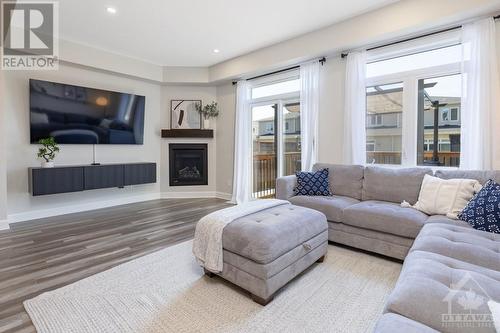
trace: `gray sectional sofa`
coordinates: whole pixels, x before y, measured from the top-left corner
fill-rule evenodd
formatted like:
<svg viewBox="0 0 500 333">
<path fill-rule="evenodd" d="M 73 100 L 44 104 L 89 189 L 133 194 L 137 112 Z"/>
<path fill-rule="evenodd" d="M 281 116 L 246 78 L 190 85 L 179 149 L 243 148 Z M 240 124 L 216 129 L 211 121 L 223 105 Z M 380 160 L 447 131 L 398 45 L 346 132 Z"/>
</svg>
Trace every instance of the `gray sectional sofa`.
<svg viewBox="0 0 500 333">
<path fill-rule="evenodd" d="M 337 243 L 344 244 L 399 259 L 404 259 L 420 230 L 427 223 L 443 222 L 456 224 L 461 222 L 453 221 L 443 216 L 430 217 L 420 211 L 401 207 L 401 202 L 406 201 L 414 205 L 418 198 L 422 181 L 426 174 L 432 175 L 432 168 L 414 168 L 394 169 L 371 166 L 367 167 L 352 165 L 347 166 L 326 164 L 315 164 L 314 169 L 329 168 L 329 180 L 333 196 L 326 197 L 318 196 L 294 196 L 293 189 L 296 183 L 296 176 L 277 178 L 276 198 L 288 200 L 293 204 L 315 209 L 326 214 L 329 225 L 329 240 Z"/>
<path fill-rule="evenodd" d="M 401 208 L 401 202 L 406 201 L 413 205 L 417 200 L 424 174 L 434 174 L 430 168 L 401 168 L 395 169 L 372 166 L 350 166 L 326 164 L 316 164 L 314 169 L 329 168 L 332 197 L 293 196 L 293 189 L 296 183 L 296 176 L 277 178 L 277 198 L 288 200 L 294 204 L 319 210 L 327 216 L 329 227 L 329 240 L 334 242 L 404 260 L 402 271 L 396 286 L 387 301 L 384 313 L 376 327 L 375 332 L 495 332 L 487 303 L 489 299 L 500 303 L 500 234 L 496 234 L 475 230 L 468 223 L 437 215 L 429 216 L 412 208 Z M 433 175 L 444 179 L 459 178 L 475 179 L 484 184 L 490 177 L 500 183 L 500 171 L 481 171 L 439 170 Z"/>
</svg>

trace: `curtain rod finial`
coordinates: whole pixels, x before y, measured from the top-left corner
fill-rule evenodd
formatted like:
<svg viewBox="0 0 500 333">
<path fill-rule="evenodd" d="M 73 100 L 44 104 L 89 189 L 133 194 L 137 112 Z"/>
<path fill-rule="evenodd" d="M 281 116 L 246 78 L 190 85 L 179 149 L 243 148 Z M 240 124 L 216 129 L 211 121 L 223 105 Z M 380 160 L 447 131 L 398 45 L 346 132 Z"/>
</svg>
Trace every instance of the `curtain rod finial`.
<svg viewBox="0 0 500 333">
<path fill-rule="evenodd" d="M 347 57 L 348 55 L 348 53 L 341 53 L 341 57 L 342 59 Z"/>
</svg>

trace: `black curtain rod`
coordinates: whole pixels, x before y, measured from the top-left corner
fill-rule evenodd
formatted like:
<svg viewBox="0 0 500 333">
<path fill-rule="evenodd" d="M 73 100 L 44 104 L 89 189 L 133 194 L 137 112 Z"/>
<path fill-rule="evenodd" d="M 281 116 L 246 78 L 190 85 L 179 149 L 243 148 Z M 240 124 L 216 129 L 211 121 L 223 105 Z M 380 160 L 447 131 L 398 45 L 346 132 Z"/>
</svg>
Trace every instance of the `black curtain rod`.
<svg viewBox="0 0 500 333">
<path fill-rule="evenodd" d="M 393 42 L 373 47 L 367 49 L 367 51 L 369 51 L 394 45 L 426 37 L 442 33 L 459 29 L 463 26 L 460 25 L 456 26 L 426 34 L 413 37 Z M 348 53 L 344 52 L 340 54 L 342 59 L 343 58 L 347 57 Z M 494 20 L 500 19 L 500 15 L 496 15 L 498 16 L 493 16 Z"/>
<path fill-rule="evenodd" d="M 247 81 L 256 79 L 272 75 L 277 74 L 288 71 L 300 68 L 300 65 L 296 65 L 291 67 L 279 70 L 264 74 L 253 77 L 246 79 Z M 322 57 L 319 61 L 323 66 L 326 61 L 326 58 L 324 57 Z M 232 83 L 233 85 L 237 85 L 235 84 L 238 82 L 234 81 Z"/>
</svg>

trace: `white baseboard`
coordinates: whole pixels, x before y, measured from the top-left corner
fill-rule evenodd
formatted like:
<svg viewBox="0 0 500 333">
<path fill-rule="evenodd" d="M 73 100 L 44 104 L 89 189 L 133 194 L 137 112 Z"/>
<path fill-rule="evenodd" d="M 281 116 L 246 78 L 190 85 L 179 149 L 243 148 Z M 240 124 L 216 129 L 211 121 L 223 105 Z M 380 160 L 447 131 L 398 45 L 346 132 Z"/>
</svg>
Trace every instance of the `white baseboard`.
<svg viewBox="0 0 500 333">
<path fill-rule="evenodd" d="M 185 198 L 218 198 L 226 200 L 230 200 L 231 198 L 231 194 L 222 192 L 210 191 L 197 191 L 195 192 L 163 192 L 161 196 L 161 197 L 165 199 L 174 198 L 178 199 Z"/>
<path fill-rule="evenodd" d="M 13 223 L 61 215 L 86 211 L 104 208 L 121 205 L 139 202 L 159 199 L 161 198 L 160 193 L 152 193 L 150 194 L 145 194 L 136 196 L 126 197 L 108 200 L 85 203 L 85 204 L 70 205 L 62 207 L 57 207 L 49 209 L 37 210 L 27 212 L 12 214 L 8 215 L 8 222 Z"/>
<path fill-rule="evenodd" d="M 220 192 L 216 192 L 215 195 L 216 197 L 221 199 L 228 200 L 228 201 L 231 200 L 232 196 L 232 194 L 230 193 Z"/>
<path fill-rule="evenodd" d="M 166 199 L 170 199 L 195 198 L 213 198 L 217 195 L 215 195 L 216 191 L 197 191 L 195 192 L 162 192 L 161 197 L 161 198 Z"/>
<path fill-rule="evenodd" d="M 6 230 L 10 229 L 8 220 L 0 220 L 0 230 Z"/>
</svg>

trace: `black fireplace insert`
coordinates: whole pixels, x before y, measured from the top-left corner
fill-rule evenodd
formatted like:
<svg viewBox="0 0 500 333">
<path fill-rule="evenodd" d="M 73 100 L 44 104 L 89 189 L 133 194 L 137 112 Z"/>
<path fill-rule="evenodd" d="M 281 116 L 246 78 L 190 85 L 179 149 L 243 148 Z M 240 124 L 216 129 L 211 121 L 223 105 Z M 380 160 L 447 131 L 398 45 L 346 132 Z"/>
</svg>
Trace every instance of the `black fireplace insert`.
<svg viewBox="0 0 500 333">
<path fill-rule="evenodd" d="M 169 180 L 170 186 L 183 186 L 204 185 L 208 185 L 208 151 L 207 144 L 169 144 Z"/>
</svg>

